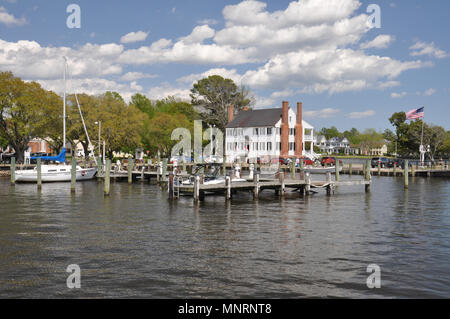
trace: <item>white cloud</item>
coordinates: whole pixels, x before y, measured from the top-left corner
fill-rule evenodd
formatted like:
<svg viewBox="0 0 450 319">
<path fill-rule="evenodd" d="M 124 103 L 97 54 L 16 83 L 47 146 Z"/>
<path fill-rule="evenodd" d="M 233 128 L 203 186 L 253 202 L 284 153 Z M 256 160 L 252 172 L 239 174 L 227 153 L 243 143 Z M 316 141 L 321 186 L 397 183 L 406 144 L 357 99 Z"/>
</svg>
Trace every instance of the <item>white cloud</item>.
<svg viewBox="0 0 450 319">
<path fill-rule="evenodd" d="M 92 95 L 96 95 L 103 94 L 107 91 L 118 91 L 126 101 L 129 101 L 134 94 L 138 91 L 142 91 L 142 87 L 138 86 L 135 82 L 129 84 L 121 84 L 111 80 L 93 77 L 94 78 L 74 79 L 67 81 L 67 94 L 78 93 L 84 93 Z M 64 82 L 58 78 L 54 80 L 37 80 L 45 89 L 53 91 L 60 94 L 64 91 Z"/>
<path fill-rule="evenodd" d="M 27 22 L 25 18 L 17 18 L 13 15 L 9 13 L 8 12 L 3 6 L 0 6 L 0 23 L 4 24 L 9 27 L 16 26 L 22 26 L 26 24 Z"/>
<path fill-rule="evenodd" d="M 185 83 L 191 85 L 203 78 L 205 78 L 212 75 L 219 75 L 223 77 L 223 78 L 227 78 L 232 79 L 235 83 L 239 85 L 241 81 L 242 76 L 234 69 L 228 70 L 230 69 L 220 68 L 215 68 L 204 71 L 206 72 L 196 74 L 192 74 L 178 78 L 176 82 Z"/>
<path fill-rule="evenodd" d="M 361 51 L 356 51 L 349 49 L 338 49 L 334 50 L 298 51 L 276 56 L 257 70 L 244 73 L 243 82 L 253 87 L 263 87 L 280 88 L 285 87 L 287 82 L 291 87 L 303 87 L 302 92 L 321 93 L 327 91 L 331 93 L 359 90 L 377 86 L 380 79 L 386 79 L 390 81 L 406 70 L 424 67 L 421 61 L 401 62 L 388 57 L 368 56 Z"/>
<path fill-rule="evenodd" d="M 388 35 L 380 35 L 371 41 L 365 42 L 360 45 L 360 49 L 377 48 L 379 49 L 386 48 L 395 40 L 395 37 Z"/>
<path fill-rule="evenodd" d="M 276 98 L 287 97 L 294 95 L 296 93 L 292 90 L 288 89 L 289 90 L 277 91 L 273 92 L 271 95 L 272 98 Z"/>
<path fill-rule="evenodd" d="M 431 88 L 427 90 L 422 94 L 425 96 L 430 96 L 436 93 L 438 91 L 436 90 L 437 89 Z"/>
<path fill-rule="evenodd" d="M 149 90 L 147 94 L 148 97 L 153 100 L 163 99 L 169 96 L 174 96 L 172 97 L 178 98 L 182 100 L 190 101 L 190 90 L 185 88 L 179 88 L 171 86 L 169 83 L 162 83 L 160 86 L 154 87 Z"/>
<path fill-rule="evenodd" d="M 340 111 L 339 109 L 331 108 L 323 108 L 325 109 L 309 111 L 304 111 L 303 114 L 305 118 L 329 118 L 334 116 L 338 114 Z"/>
<path fill-rule="evenodd" d="M 220 22 L 215 19 L 204 19 L 197 21 L 197 24 L 202 25 L 215 25 L 219 23 Z"/>
<path fill-rule="evenodd" d="M 201 43 L 205 40 L 213 37 L 215 33 L 214 29 L 211 28 L 207 25 L 203 25 L 201 26 L 196 26 L 193 30 L 189 36 L 181 38 L 182 42 L 190 44 L 191 43 Z"/>
<path fill-rule="evenodd" d="M 405 92 L 398 93 L 394 92 L 392 94 L 391 92 L 391 97 L 394 98 L 402 98 L 406 96 L 408 94 Z"/>
<path fill-rule="evenodd" d="M 156 78 L 157 76 L 158 75 L 151 74 L 147 74 L 140 72 L 128 72 L 122 76 L 121 79 L 121 80 L 126 81 L 134 81 L 145 78 Z"/>
<path fill-rule="evenodd" d="M 279 107 L 275 105 L 278 102 L 274 99 L 265 97 L 257 96 L 255 98 L 255 108 L 260 108 L 275 107 Z"/>
<path fill-rule="evenodd" d="M 377 113 L 373 110 L 366 110 L 368 111 L 358 112 L 352 112 L 348 114 L 349 118 L 356 119 L 358 119 L 372 116 L 376 114 Z"/>
<path fill-rule="evenodd" d="M 440 49 L 435 46 L 434 42 L 428 43 L 418 41 L 408 49 L 414 51 L 409 54 L 412 56 L 421 56 L 426 55 L 441 59 L 445 58 L 450 56 L 450 54 Z"/>
<path fill-rule="evenodd" d="M 17 42 L 8 42 L 0 39 L 0 69 L 12 71 L 17 76 L 27 79 L 58 79 L 62 77 L 63 63 L 62 56 L 67 56 L 69 59 L 70 70 L 73 77 L 93 77 L 115 75 L 122 73 L 122 66 L 115 61 L 123 50 L 123 46 L 116 44 L 104 44 L 100 45 L 88 43 L 77 49 L 65 47 L 41 47 L 38 42 L 33 41 L 21 40 Z"/>
<path fill-rule="evenodd" d="M 131 32 L 121 37 L 120 42 L 123 43 L 132 43 L 136 42 L 145 41 L 149 33 L 150 32 L 138 31 L 136 32 Z"/>
</svg>

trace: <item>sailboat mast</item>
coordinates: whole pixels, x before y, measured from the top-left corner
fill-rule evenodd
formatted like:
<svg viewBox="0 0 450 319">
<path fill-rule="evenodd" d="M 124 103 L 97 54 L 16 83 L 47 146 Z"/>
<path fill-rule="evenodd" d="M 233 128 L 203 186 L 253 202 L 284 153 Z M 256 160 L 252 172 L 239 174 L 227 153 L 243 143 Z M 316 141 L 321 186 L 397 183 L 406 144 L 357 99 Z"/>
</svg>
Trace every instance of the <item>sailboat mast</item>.
<svg viewBox="0 0 450 319">
<path fill-rule="evenodd" d="M 64 85 L 63 104 L 63 147 L 65 150 L 66 146 L 66 75 L 67 61 L 66 57 L 62 57 L 64 58 L 64 70 L 63 75 L 64 81 Z"/>
</svg>

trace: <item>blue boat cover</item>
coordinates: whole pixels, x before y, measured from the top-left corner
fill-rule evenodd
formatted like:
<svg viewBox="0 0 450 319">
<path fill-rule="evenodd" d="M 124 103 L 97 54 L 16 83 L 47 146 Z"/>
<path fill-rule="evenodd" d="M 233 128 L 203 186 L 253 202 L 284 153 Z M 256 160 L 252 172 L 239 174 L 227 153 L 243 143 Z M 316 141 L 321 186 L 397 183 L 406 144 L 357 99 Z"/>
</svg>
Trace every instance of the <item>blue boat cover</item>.
<svg viewBox="0 0 450 319">
<path fill-rule="evenodd" d="M 63 148 L 60 154 L 56 156 L 48 156 L 34 157 L 30 157 L 30 159 L 36 159 L 40 158 L 41 160 L 56 161 L 61 163 L 65 163 L 66 159 L 66 150 L 67 149 Z"/>
</svg>

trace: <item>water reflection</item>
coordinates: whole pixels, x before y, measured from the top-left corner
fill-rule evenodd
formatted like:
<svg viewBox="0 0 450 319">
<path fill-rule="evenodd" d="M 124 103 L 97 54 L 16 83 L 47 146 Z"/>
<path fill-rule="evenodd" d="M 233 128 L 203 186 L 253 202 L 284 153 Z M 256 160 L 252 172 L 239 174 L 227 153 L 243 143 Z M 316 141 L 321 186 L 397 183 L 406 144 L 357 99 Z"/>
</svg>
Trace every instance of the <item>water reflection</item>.
<svg viewBox="0 0 450 319">
<path fill-rule="evenodd" d="M 71 193 L 69 184 L 47 184 L 38 192 L 35 185 L 18 185 L 10 187 L 8 180 L 0 180 L 0 297 L 173 297 L 177 298 L 200 297 L 268 297 L 273 298 L 315 296 L 352 297 L 449 297 L 450 277 L 447 265 L 450 261 L 450 229 L 449 202 L 450 188 L 448 180 L 416 177 L 405 192 L 402 178 L 374 177 L 370 193 L 364 193 L 364 187 L 340 187 L 333 196 L 326 196 L 324 189 L 311 196 L 301 197 L 298 192 L 289 192 L 283 197 L 266 190 L 261 192 L 259 201 L 254 201 L 251 193 L 234 193 L 232 201 L 226 201 L 223 196 L 208 196 L 204 202 L 194 204 L 191 198 L 183 197 L 174 202 L 168 200 L 168 194 L 155 185 L 112 183 L 110 196 L 104 198 L 102 182 L 77 183 L 76 193 Z M 78 263 L 82 269 L 82 290 L 69 292 L 65 285 L 67 264 Z M 382 289 L 370 290 L 366 287 L 366 266 L 372 263 L 380 264 L 382 272 Z"/>
</svg>

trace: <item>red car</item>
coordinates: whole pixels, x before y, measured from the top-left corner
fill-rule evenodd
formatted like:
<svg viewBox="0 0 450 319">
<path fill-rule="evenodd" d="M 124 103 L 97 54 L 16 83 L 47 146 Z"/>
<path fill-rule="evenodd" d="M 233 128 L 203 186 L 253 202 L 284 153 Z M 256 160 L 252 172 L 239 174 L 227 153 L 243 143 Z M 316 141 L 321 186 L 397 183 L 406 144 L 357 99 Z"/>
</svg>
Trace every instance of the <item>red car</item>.
<svg viewBox="0 0 450 319">
<path fill-rule="evenodd" d="M 334 157 L 322 157 L 321 162 L 321 164 L 322 166 L 329 165 L 331 166 L 336 164 L 336 158 Z M 342 160 L 339 160 L 339 164 L 341 164 L 343 163 Z"/>
</svg>

